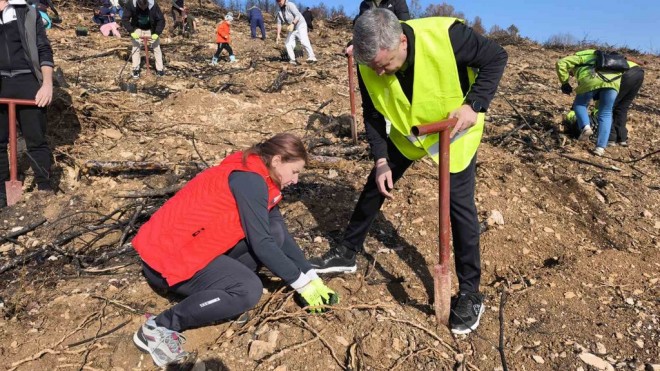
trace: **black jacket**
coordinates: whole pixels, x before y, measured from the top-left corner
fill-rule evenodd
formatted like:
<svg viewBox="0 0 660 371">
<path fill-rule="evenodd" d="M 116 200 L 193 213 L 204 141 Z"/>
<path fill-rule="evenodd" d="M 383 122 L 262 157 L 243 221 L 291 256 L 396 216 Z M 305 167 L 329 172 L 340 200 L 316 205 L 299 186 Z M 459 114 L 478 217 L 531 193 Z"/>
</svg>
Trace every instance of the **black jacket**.
<svg viewBox="0 0 660 371">
<path fill-rule="evenodd" d="M 151 27 L 151 33 L 154 34 L 161 35 L 165 27 L 165 19 L 163 14 L 157 3 L 153 0 L 149 0 L 149 16 Z M 133 33 L 138 27 L 138 19 L 136 5 L 136 0 L 128 0 L 125 5 L 122 20 L 122 25 L 129 33 Z"/>
<path fill-rule="evenodd" d="M 479 101 L 485 112 L 494 96 L 508 60 L 508 54 L 499 44 L 475 32 L 463 23 L 457 22 L 449 30 L 450 41 L 454 52 L 461 86 L 467 101 Z M 362 99 L 363 114 L 366 133 L 374 159 L 387 158 L 387 137 L 384 116 L 376 110 L 359 73 L 358 78 Z M 406 24 L 402 24 L 403 31 L 408 41 L 408 55 L 406 61 L 407 67 L 405 71 L 398 71 L 396 75 L 404 93 L 411 103 L 413 99 L 415 36 L 412 28 Z M 470 88 L 467 72 L 468 66 L 479 70 L 475 83 Z"/>
<path fill-rule="evenodd" d="M 406 21 L 411 18 L 406 0 L 382 0 L 379 5 L 377 5 L 378 8 L 382 8 L 390 10 L 396 15 L 398 19 L 402 21 Z M 360 3 L 359 9 L 359 13 L 354 20 L 353 23 L 366 11 L 376 6 L 373 0 L 365 0 Z"/>
<path fill-rule="evenodd" d="M 313 13 L 309 10 L 305 10 L 302 14 L 305 21 L 309 30 L 313 30 L 313 23 L 312 23 L 314 18 Z"/>
<path fill-rule="evenodd" d="M 40 17 L 35 9 L 30 6 L 24 5 L 10 5 L 16 10 L 16 20 L 21 38 L 21 44 L 32 73 L 36 76 L 41 84 L 42 79 L 41 66 L 54 67 L 53 53 L 51 46 L 46 34 L 46 32 Z"/>
</svg>

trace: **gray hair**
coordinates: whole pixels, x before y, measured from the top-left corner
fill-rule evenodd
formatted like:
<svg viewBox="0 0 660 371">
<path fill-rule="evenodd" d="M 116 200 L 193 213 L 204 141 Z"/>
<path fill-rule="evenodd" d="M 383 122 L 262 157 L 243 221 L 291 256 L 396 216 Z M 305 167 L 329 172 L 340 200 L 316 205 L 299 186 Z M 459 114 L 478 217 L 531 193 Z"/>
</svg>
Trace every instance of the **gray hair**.
<svg viewBox="0 0 660 371">
<path fill-rule="evenodd" d="M 394 50 L 400 42 L 400 35 L 403 33 L 401 24 L 393 12 L 389 10 L 379 8 L 375 8 L 367 11 L 358 18 L 354 26 L 353 33 L 353 54 L 355 59 L 358 63 L 367 64 L 373 61 L 379 51 L 383 49 L 388 50 Z"/>
</svg>

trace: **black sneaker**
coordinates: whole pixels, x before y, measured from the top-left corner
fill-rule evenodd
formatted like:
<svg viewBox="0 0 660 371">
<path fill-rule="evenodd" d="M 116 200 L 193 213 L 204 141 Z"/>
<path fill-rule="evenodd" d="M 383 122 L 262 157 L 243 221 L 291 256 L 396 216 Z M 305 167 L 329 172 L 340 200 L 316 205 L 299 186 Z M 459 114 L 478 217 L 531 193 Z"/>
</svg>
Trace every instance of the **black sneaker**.
<svg viewBox="0 0 660 371">
<path fill-rule="evenodd" d="M 483 296 L 478 293 L 460 293 L 457 298 L 453 298 L 451 312 L 449 321 L 452 333 L 457 334 L 467 334 L 473 331 L 479 326 L 480 318 L 484 311 L 483 300 Z"/>
<path fill-rule="evenodd" d="M 317 273 L 355 273 L 357 269 L 356 258 L 356 253 L 342 245 L 332 248 L 320 257 L 315 257 L 308 260 Z"/>
<path fill-rule="evenodd" d="M 134 69 L 132 72 L 132 76 L 134 79 L 138 79 L 140 76 L 140 70 L 138 69 Z"/>
<path fill-rule="evenodd" d="M 156 73 L 157 76 L 161 77 L 165 75 L 164 70 L 157 70 Z"/>
</svg>

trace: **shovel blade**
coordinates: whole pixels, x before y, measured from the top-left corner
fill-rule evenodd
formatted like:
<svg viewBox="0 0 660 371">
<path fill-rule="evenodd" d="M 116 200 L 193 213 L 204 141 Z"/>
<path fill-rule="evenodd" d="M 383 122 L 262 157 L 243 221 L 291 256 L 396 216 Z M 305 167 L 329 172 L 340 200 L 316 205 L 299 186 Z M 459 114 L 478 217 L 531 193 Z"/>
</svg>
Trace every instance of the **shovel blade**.
<svg viewBox="0 0 660 371">
<path fill-rule="evenodd" d="M 15 180 L 5 181 L 6 187 L 6 196 L 7 206 L 11 206 L 17 203 L 21 199 L 22 193 L 22 182 Z"/>
<path fill-rule="evenodd" d="M 434 307 L 438 324 L 448 325 L 449 323 L 450 306 L 451 298 L 451 273 L 446 267 L 442 267 L 439 263 L 434 266 Z"/>
</svg>

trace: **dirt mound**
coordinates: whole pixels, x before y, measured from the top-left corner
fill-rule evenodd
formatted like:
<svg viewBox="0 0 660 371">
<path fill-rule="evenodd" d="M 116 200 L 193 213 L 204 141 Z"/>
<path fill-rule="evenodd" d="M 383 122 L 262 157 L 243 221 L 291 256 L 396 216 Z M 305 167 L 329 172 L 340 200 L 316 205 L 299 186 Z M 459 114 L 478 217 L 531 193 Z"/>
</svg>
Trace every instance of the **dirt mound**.
<svg viewBox="0 0 660 371">
<path fill-rule="evenodd" d="M 488 116 L 483 143 L 478 157 L 477 200 L 485 231 L 482 235 L 482 289 L 488 307 L 476 334 L 454 337 L 446 329 L 437 327 L 430 305 L 433 281 L 428 269 L 437 257 L 437 172 L 426 160 L 416 163 L 396 187 L 394 200 L 386 202 L 365 245 L 370 259 L 360 258 L 358 274 L 329 278 L 342 297 L 342 304 L 330 314 L 314 316 L 301 312 L 280 280 L 263 275 L 265 293 L 246 324 L 233 321 L 186 332 L 187 348 L 198 353 L 183 369 L 208 370 L 290 370 L 323 369 L 382 370 L 501 369 L 500 335 L 503 330 L 503 350 L 510 370 L 639 369 L 660 361 L 658 323 L 660 263 L 660 155 L 659 64 L 656 56 L 635 56 L 647 64 L 645 83 L 629 114 L 630 147 L 609 147 L 604 158 L 589 155 L 590 144 L 579 143 L 566 134 L 561 120 L 572 99 L 560 93 L 553 62 L 564 55 L 530 44 L 508 45 L 509 65 Z M 280 62 L 282 45 L 274 45 L 273 22 L 268 23 L 268 40 L 252 40 L 244 19 L 235 20 L 232 36 L 238 63 L 212 66 L 214 25 L 222 13 L 212 8 L 194 9 L 201 31 L 191 38 L 162 36 L 167 75 L 131 81 L 125 61 L 130 51 L 128 39 L 103 38 L 95 29 L 85 38 L 73 37 L 75 26 L 87 21 L 88 8 L 66 9 L 62 26 L 49 32 L 66 87 L 58 88 L 49 116 L 49 132 L 55 155 L 54 176 L 61 192 L 51 197 L 31 190 L 31 173 L 27 171 L 25 201 L 1 211 L 0 280 L 0 354 L 7 369 L 32 370 L 76 369 L 99 370 L 154 369 L 150 356 L 139 353 L 130 340 L 146 312 L 160 312 L 178 298 L 158 296 L 143 280 L 137 255 L 123 245 L 170 194 L 206 166 L 216 164 L 229 153 L 279 132 L 290 131 L 303 137 L 315 158 L 298 185 L 286 191 L 282 208 L 293 236 L 309 256 L 319 254 L 339 239 L 372 164 L 362 127 L 357 146 L 351 142 L 346 64 L 341 51 L 351 32 L 345 25 L 319 24 L 310 35 L 319 64 L 294 66 Z"/>
</svg>

